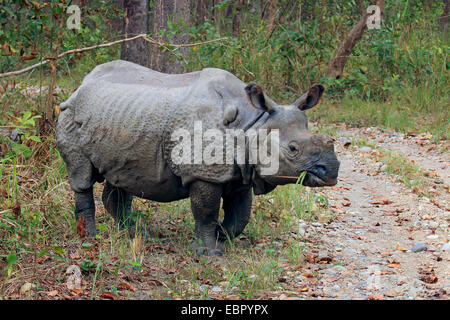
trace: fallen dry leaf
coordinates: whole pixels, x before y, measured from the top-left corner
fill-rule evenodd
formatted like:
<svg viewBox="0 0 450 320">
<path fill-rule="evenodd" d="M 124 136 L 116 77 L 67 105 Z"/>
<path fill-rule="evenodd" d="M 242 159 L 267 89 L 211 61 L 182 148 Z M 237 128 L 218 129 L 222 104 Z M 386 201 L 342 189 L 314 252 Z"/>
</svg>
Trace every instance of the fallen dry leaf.
<svg viewBox="0 0 450 320">
<path fill-rule="evenodd" d="M 21 206 L 19 202 L 17 200 L 16 202 L 12 208 L 12 210 L 16 217 L 18 217 L 20 215 L 21 211 Z"/>
<path fill-rule="evenodd" d="M 431 274 L 425 274 L 420 277 L 420 280 L 426 283 L 433 284 L 431 283 L 436 283 L 438 280 L 439 279 L 435 276 Z"/>
<path fill-rule="evenodd" d="M 344 202 L 340 203 L 343 204 L 341 205 L 347 207 L 351 205 L 351 203 L 349 202 Z"/>
<path fill-rule="evenodd" d="M 71 291 L 71 293 L 75 295 L 79 295 L 83 294 L 83 290 L 80 288 L 72 288 Z"/>
<path fill-rule="evenodd" d="M 151 286 L 163 286 L 163 283 L 160 281 L 156 279 L 149 279 L 151 280 L 147 280 L 147 283 Z"/>
<path fill-rule="evenodd" d="M 86 235 L 86 222 L 84 216 L 82 216 L 78 219 L 76 227 L 77 233 L 81 238 L 84 238 Z"/>
<path fill-rule="evenodd" d="M 383 199 L 381 200 L 375 200 L 370 202 L 371 204 L 380 205 L 385 205 L 392 204 L 392 201 L 388 199 Z"/>
<path fill-rule="evenodd" d="M 386 296 L 391 297 L 403 296 L 405 294 L 401 292 L 392 291 L 394 292 L 387 293 Z"/>
<path fill-rule="evenodd" d="M 118 290 L 129 290 L 135 292 L 137 288 L 132 285 L 128 283 L 125 282 L 120 284 L 117 287 Z"/>
<path fill-rule="evenodd" d="M 177 269 L 178 268 L 170 268 L 165 271 L 169 274 L 173 274 L 176 273 Z"/>
<path fill-rule="evenodd" d="M 58 291 L 56 290 L 52 290 L 54 291 L 47 292 L 47 295 L 54 297 L 54 296 L 58 295 Z"/>
<path fill-rule="evenodd" d="M 4 189 L 0 189 L 0 193 L 3 197 L 8 198 L 8 194 L 6 190 Z"/>
<path fill-rule="evenodd" d="M 117 296 L 110 292 L 104 292 L 100 297 L 101 299 L 106 300 L 116 300 L 117 298 Z"/>
</svg>

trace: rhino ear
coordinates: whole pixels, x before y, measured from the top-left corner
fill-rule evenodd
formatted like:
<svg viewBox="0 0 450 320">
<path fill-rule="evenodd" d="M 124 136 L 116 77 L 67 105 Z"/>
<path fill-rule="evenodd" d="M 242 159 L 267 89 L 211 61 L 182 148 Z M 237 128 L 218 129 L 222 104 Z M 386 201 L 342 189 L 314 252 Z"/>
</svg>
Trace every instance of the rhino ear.
<svg viewBox="0 0 450 320">
<path fill-rule="evenodd" d="M 313 86 L 310 89 L 294 102 L 294 105 L 303 111 L 311 108 L 315 106 L 319 101 L 324 91 L 324 87 L 322 85 L 318 84 Z"/>
<path fill-rule="evenodd" d="M 247 95 L 249 101 L 252 107 L 271 113 L 273 112 L 271 100 L 266 100 L 265 96 L 261 87 L 255 84 L 248 84 L 244 89 Z"/>
</svg>

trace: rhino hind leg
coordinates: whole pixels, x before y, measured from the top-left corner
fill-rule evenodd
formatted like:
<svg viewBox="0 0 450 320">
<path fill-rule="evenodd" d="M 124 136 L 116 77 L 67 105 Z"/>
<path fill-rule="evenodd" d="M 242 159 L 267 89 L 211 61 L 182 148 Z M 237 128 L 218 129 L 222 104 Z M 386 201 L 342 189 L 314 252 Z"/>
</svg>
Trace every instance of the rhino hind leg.
<svg viewBox="0 0 450 320">
<path fill-rule="evenodd" d="M 118 223 L 121 228 L 126 228 L 132 226 L 134 226 L 134 222 L 131 218 L 131 211 L 132 195 L 120 188 L 114 186 L 107 181 L 106 182 L 103 191 L 102 196 L 102 200 L 106 210 L 114 219 Z"/>
<path fill-rule="evenodd" d="M 95 205 L 93 195 L 93 188 L 91 187 L 87 189 L 82 191 L 75 191 L 75 214 L 77 223 L 77 227 L 82 216 L 85 220 L 85 230 L 86 236 L 90 237 L 94 237 L 97 232 L 95 222 Z"/>
<path fill-rule="evenodd" d="M 60 152 L 67 164 L 68 175 L 69 183 L 75 194 L 75 215 L 78 227 L 81 217 L 83 217 L 85 221 L 85 232 L 87 237 L 94 237 L 97 233 L 95 221 L 95 204 L 93 194 L 93 185 L 96 181 L 96 177 L 91 162 L 80 153 L 76 152 L 76 150 L 68 150 L 71 152 Z"/>
<path fill-rule="evenodd" d="M 199 242 L 193 246 L 197 254 L 222 255 L 223 251 L 223 243 L 218 240 L 218 235 L 217 230 L 221 196 L 222 192 L 222 185 L 199 181 L 194 181 L 190 186 L 190 192 L 191 208 L 194 216 L 195 224 L 195 232 Z"/>
<path fill-rule="evenodd" d="M 228 239 L 231 240 L 240 235 L 244 230 L 249 221 L 251 213 L 252 197 L 252 190 L 248 189 L 228 195 L 223 196 L 223 207 L 225 215 L 223 220 L 217 228 L 219 236 L 219 240 L 224 241 Z"/>
</svg>

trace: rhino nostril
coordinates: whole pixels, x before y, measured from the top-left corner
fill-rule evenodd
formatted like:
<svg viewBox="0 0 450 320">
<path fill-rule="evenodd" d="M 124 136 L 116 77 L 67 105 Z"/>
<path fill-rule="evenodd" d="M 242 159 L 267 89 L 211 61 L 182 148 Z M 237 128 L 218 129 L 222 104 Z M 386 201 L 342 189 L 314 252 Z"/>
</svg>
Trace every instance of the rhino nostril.
<svg viewBox="0 0 450 320">
<path fill-rule="evenodd" d="M 318 165 L 314 167 L 314 172 L 318 174 L 317 175 L 321 176 L 325 176 L 327 172 L 326 167 L 321 165 Z"/>
</svg>

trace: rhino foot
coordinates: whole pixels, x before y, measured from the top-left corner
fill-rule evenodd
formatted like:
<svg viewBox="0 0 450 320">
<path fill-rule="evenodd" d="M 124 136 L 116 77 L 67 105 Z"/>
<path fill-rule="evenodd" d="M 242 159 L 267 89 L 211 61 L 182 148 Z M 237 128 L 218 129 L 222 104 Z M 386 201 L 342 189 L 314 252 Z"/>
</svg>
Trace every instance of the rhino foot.
<svg viewBox="0 0 450 320">
<path fill-rule="evenodd" d="M 197 254 L 198 255 L 218 256 L 222 256 L 223 254 L 223 243 L 219 242 L 215 248 L 210 248 L 200 244 L 198 242 L 194 242 L 191 246 L 191 250 Z"/>
</svg>

